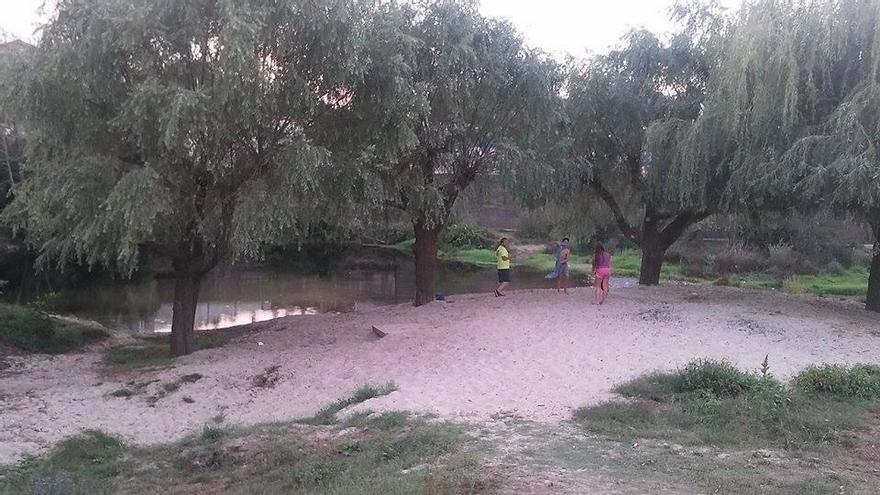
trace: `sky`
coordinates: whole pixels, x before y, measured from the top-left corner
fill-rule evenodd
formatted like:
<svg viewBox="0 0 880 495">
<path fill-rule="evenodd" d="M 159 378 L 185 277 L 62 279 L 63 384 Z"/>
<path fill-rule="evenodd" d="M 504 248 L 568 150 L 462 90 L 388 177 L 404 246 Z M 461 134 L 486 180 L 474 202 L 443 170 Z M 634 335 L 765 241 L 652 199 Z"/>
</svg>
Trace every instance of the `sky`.
<svg viewBox="0 0 880 495">
<path fill-rule="evenodd" d="M 626 32 L 635 27 L 645 27 L 662 35 L 672 27 L 667 15 L 668 10 L 675 0 L 482 0 L 481 9 L 483 15 L 507 19 L 523 33 L 528 44 L 533 47 L 542 49 L 559 57 L 570 55 L 581 57 L 589 53 L 599 53 L 614 45 Z M 38 25 L 46 20 L 49 9 L 55 0 L 1 0 L 3 16 L 0 20 L 0 36 L 35 41 L 34 32 Z M 734 9 L 740 4 L 741 0 L 720 0 L 723 5 Z"/>
</svg>

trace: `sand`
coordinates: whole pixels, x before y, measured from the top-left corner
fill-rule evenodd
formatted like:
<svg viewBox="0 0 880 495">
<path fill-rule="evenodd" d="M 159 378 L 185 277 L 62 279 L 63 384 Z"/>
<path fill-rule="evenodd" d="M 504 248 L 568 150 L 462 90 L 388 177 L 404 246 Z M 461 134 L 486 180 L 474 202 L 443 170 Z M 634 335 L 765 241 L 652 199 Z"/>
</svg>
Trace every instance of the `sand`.
<svg viewBox="0 0 880 495">
<path fill-rule="evenodd" d="M 726 359 L 745 369 L 757 369 L 768 354 L 771 373 L 784 380 L 811 363 L 880 362 L 880 315 L 868 314 L 853 303 L 820 298 L 700 286 L 618 289 L 604 307 L 591 306 L 589 289 L 575 289 L 567 296 L 550 291 L 514 291 L 504 298 L 481 295 L 457 296 L 450 302 L 415 308 L 405 305 L 376 308 L 368 312 L 337 315 L 297 316 L 253 325 L 223 348 L 199 352 L 178 360 L 173 369 L 112 375 L 101 363 L 100 349 L 77 355 L 50 357 L 14 355 L 3 358 L 11 366 L 0 371 L 0 462 L 12 462 L 26 454 L 41 452 L 61 439 L 84 429 L 101 429 L 142 444 L 170 441 L 197 431 L 219 415 L 227 425 L 289 420 L 306 416 L 367 383 L 395 382 L 400 390 L 357 406 L 353 410 L 405 410 L 435 413 L 444 418 L 480 422 L 498 413 L 515 414 L 534 421 L 555 422 L 568 420 L 575 408 L 611 399 L 614 385 L 653 370 L 669 370 L 697 358 Z M 152 403 L 148 397 L 158 394 L 164 384 L 193 372 L 205 376 Z M 144 393 L 127 399 L 109 396 L 132 380 L 140 383 L 157 380 L 143 388 Z M 272 388 L 254 386 L 253 376 L 277 365 L 277 381 Z M 371 332 L 371 325 L 378 325 L 389 333 L 381 340 Z"/>
</svg>

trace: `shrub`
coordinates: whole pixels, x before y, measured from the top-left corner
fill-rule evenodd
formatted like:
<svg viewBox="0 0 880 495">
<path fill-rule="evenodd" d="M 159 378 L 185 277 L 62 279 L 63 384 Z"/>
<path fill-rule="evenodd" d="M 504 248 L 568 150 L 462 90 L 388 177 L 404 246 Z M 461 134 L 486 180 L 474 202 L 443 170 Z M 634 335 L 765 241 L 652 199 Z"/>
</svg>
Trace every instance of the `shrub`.
<svg viewBox="0 0 880 495">
<path fill-rule="evenodd" d="M 829 262 L 826 266 L 823 271 L 828 274 L 835 275 L 842 275 L 846 273 L 846 269 L 839 261 L 836 260 Z"/>
<path fill-rule="evenodd" d="M 551 237 L 552 225 L 548 214 L 542 210 L 533 210 L 525 213 L 520 217 L 518 228 L 518 238 L 522 239 L 539 240 L 543 241 Z"/>
<path fill-rule="evenodd" d="M 740 244 L 735 244 L 715 257 L 714 264 L 715 270 L 723 276 L 734 273 L 742 273 L 758 271 L 764 267 L 766 263 L 765 257 L 760 253 L 749 250 Z"/>
<path fill-rule="evenodd" d="M 467 223 L 457 223 L 451 225 L 444 230 L 443 235 L 443 245 L 455 248 L 467 248 L 488 249 L 494 247 L 497 242 L 496 236 L 487 229 L 475 224 Z"/>
<path fill-rule="evenodd" d="M 722 398 L 738 396 L 752 386 L 757 378 L 739 370 L 727 361 L 698 360 L 690 363 L 683 367 L 674 376 L 673 388 L 677 393 L 700 392 L 709 392 L 715 396 Z"/>
<path fill-rule="evenodd" d="M 864 267 L 869 267 L 873 259 L 873 249 L 869 246 L 867 247 L 856 247 L 853 252 L 853 264 Z"/>
<path fill-rule="evenodd" d="M 806 392 L 831 394 L 845 397 L 860 398 L 880 398 L 880 366 L 861 364 L 850 367 L 842 365 L 835 365 L 827 364 L 820 366 L 811 366 L 794 377 L 793 382 L 796 387 Z"/>
<path fill-rule="evenodd" d="M 52 320 L 44 313 L 26 307 L 0 304 L 0 334 L 5 342 L 25 350 L 34 351 L 40 351 L 49 346 L 55 334 L 55 326 Z"/>
<path fill-rule="evenodd" d="M 775 244 L 768 247 L 769 254 L 768 263 L 770 273 L 779 278 L 784 278 L 793 275 L 797 273 L 798 260 L 796 254 L 791 246 L 786 244 Z"/>
<path fill-rule="evenodd" d="M 786 277 L 783 283 L 782 287 L 785 292 L 792 294 L 804 294 L 807 292 L 807 288 L 802 278 L 796 275 L 791 275 L 793 276 Z"/>
<path fill-rule="evenodd" d="M 27 351 L 54 354 L 75 351 L 86 345 L 103 339 L 109 336 L 107 332 L 100 328 L 91 327 L 54 319 L 50 317 L 44 312 L 31 308 L 14 305 L 0 304 L 0 341 Z"/>
</svg>

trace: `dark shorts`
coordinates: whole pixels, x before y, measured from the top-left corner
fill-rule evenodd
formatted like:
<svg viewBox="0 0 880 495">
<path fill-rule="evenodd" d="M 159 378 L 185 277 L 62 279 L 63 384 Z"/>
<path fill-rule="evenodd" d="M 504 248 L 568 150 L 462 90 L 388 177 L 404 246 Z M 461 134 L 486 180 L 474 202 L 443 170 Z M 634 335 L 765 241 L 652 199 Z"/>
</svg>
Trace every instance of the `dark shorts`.
<svg viewBox="0 0 880 495">
<path fill-rule="evenodd" d="M 497 270 L 498 274 L 498 279 L 499 283 L 508 282 L 508 284 L 511 280 L 510 271 L 510 269 L 499 269 Z"/>
</svg>

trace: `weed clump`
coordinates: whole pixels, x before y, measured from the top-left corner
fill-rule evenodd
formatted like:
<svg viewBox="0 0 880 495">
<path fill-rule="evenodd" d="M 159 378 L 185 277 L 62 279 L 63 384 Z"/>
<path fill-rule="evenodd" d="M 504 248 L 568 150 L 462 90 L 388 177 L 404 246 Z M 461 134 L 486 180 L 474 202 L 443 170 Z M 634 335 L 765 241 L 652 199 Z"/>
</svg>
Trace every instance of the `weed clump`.
<svg viewBox="0 0 880 495">
<path fill-rule="evenodd" d="M 58 354 L 75 351 L 86 345 L 105 339 L 110 335 L 102 329 L 67 322 L 54 319 L 45 313 L 28 307 L 6 304 L 0 304 L 0 341 L 27 351 L 51 354 Z"/>
<path fill-rule="evenodd" d="M 880 366 L 863 364 L 851 366 L 832 364 L 826 364 L 821 366 L 811 366 L 804 370 L 794 377 L 793 382 L 796 388 L 807 393 L 829 394 L 849 398 L 875 399 L 880 397 Z"/>
</svg>

